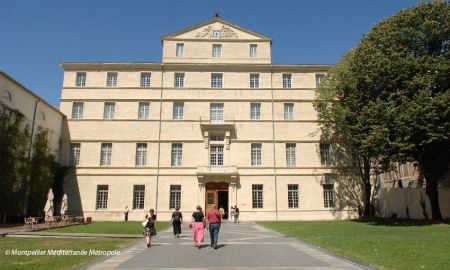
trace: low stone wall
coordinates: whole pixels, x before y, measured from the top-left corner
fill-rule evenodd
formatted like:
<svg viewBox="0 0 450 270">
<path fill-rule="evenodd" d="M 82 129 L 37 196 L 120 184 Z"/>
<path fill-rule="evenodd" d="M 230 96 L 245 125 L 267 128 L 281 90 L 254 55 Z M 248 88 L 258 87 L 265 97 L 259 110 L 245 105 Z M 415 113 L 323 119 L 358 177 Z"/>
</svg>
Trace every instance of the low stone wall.
<svg viewBox="0 0 450 270">
<path fill-rule="evenodd" d="M 382 217 L 389 218 L 396 214 L 397 218 L 424 219 L 427 217 L 431 219 L 431 213 L 430 202 L 424 188 L 383 188 L 379 190 L 378 201 L 378 215 Z M 450 189 L 446 188 L 439 188 L 439 200 L 441 213 L 444 219 L 450 219 Z"/>
</svg>

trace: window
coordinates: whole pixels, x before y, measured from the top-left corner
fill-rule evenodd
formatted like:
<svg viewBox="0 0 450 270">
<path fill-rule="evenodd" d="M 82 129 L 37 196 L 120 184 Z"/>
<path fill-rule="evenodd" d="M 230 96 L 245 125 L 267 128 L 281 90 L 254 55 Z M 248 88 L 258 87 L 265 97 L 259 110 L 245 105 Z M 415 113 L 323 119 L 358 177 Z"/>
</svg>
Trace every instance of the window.
<svg viewBox="0 0 450 270">
<path fill-rule="evenodd" d="M 138 119 L 148 119 L 149 117 L 149 106 L 150 106 L 149 102 L 139 102 L 138 117 Z"/>
<path fill-rule="evenodd" d="M 261 143 L 252 143 L 251 146 L 251 165 L 254 166 L 260 166 L 261 164 L 262 155 L 261 151 L 262 145 Z"/>
<path fill-rule="evenodd" d="M 212 103 L 210 109 L 210 114 L 211 123 L 214 124 L 220 124 L 224 122 L 224 104 L 222 103 Z"/>
<path fill-rule="evenodd" d="M 86 73 L 84 72 L 77 72 L 76 75 L 76 86 L 78 87 L 82 87 L 86 86 Z"/>
<path fill-rule="evenodd" d="M 115 72 L 108 72 L 107 75 L 107 86 L 110 87 L 116 87 L 117 85 L 117 73 Z"/>
<path fill-rule="evenodd" d="M 222 88 L 223 82 L 223 74 L 213 73 L 211 75 L 211 87 L 214 88 Z"/>
<path fill-rule="evenodd" d="M 250 88 L 259 88 L 259 74 L 250 74 Z"/>
<path fill-rule="evenodd" d="M 79 143 L 71 143 L 70 146 L 69 166 L 74 166 L 79 165 L 80 157 L 80 148 L 81 144 Z"/>
<path fill-rule="evenodd" d="M 101 152 L 100 165 L 103 166 L 111 165 L 112 147 L 112 143 L 102 143 L 101 146 Z"/>
<path fill-rule="evenodd" d="M 115 106 L 115 102 L 105 102 L 104 105 L 104 119 L 114 119 Z"/>
<path fill-rule="evenodd" d="M 292 75 L 290 74 L 283 74 L 282 77 L 283 88 L 291 88 L 292 84 Z"/>
<path fill-rule="evenodd" d="M 183 119 L 184 115 L 184 103 L 180 102 L 176 102 L 174 103 L 173 104 L 173 119 L 175 120 L 179 120 Z"/>
<path fill-rule="evenodd" d="M 286 144 L 286 162 L 287 166 L 295 166 L 296 164 L 296 144 Z"/>
<path fill-rule="evenodd" d="M 257 44 L 250 44 L 250 58 L 257 58 Z"/>
<path fill-rule="evenodd" d="M 9 90 L 4 90 L 2 93 L 2 98 L 8 102 L 12 102 L 13 98 L 12 100 L 12 96 L 11 92 L 7 91 Z"/>
<path fill-rule="evenodd" d="M 184 82 L 185 74 L 183 73 L 175 73 L 174 84 L 175 87 L 184 87 Z"/>
<path fill-rule="evenodd" d="M 224 156 L 223 151 L 223 146 L 210 146 L 210 165 L 213 166 L 219 166 L 223 165 L 223 160 Z"/>
<path fill-rule="evenodd" d="M 210 141 L 224 141 L 224 135 L 211 135 L 210 137 Z"/>
<path fill-rule="evenodd" d="M 174 143 L 172 144 L 171 157 L 171 166 L 181 166 L 182 164 L 182 144 L 178 143 Z"/>
<path fill-rule="evenodd" d="M 151 73 L 141 73 L 140 84 L 141 87 L 150 87 L 151 77 Z"/>
<path fill-rule="evenodd" d="M 331 166 L 330 146 L 329 144 L 328 144 L 320 144 L 320 149 L 321 165 L 324 166 Z"/>
<path fill-rule="evenodd" d="M 73 102 L 72 111 L 72 119 L 81 119 L 83 118 L 84 106 L 84 102 Z"/>
<path fill-rule="evenodd" d="M 176 57 L 183 57 L 184 49 L 184 43 L 177 43 L 176 46 Z"/>
<path fill-rule="evenodd" d="M 181 185 L 170 185 L 170 204 L 169 208 L 172 209 L 174 209 L 181 206 Z"/>
<path fill-rule="evenodd" d="M 320 87 L 319 86 L 323 81 L 325 77 L 325 74 L 315 74 L 316 86 L 316 87 Z"/>
<path fill-rule="evenodd" d="M 294 104 L 292 103 L 285 103 L 284 106 L 284 119 L 287 120 L 293 120 L 293 116 Z"/>
<path fill-rule="evenodd" d="M 261 184 L 253 184 L 252 187 L 252 207 L 255 208 L 263 208 L 263 185 Z"/>
<path fill-rule="evenodd" d="M 251 120 L 259 120 L 260 118 L 261 107 L 261 103 L 251 103 L 250 106 L 250 116 Z"/>
<path fill-rule="evenodd" d="M 145 190 L 145 185 L 134 185 L 133 188 L 133 209 L 144 209 Z"/>
<path fill-rule="evenodd" d="M 96 205 L 96 209 L 107 209 L 108 205 L 108 192 L 109 186 L 107 185 L 97 185 L 97 196 Z"/>
<path fill-rule="evenodd" d="M 217 58 L 221 57 L 222 55 L 222 45 L 220 44 L 213 44 L 212 47 L 212 57 Z"/>
<path fill-rule="evenodd" d="M 288 184 L 288 207 L 291 208 L 298 208 L 299 206 L 299 185 L 297 184 Z"/>
<path fill-rule="evenodd" d="M 136 166 L 143 166 L 147 164 L 147 143 L 137 143 L 136 146 Z"/>
<path fill-rule="evenodd" d="M 334 189 L 333 184 L 324 184 L 323 187 L 324 206 L 326 208 L 330 208 L 334 207 Z"/>
</svg>

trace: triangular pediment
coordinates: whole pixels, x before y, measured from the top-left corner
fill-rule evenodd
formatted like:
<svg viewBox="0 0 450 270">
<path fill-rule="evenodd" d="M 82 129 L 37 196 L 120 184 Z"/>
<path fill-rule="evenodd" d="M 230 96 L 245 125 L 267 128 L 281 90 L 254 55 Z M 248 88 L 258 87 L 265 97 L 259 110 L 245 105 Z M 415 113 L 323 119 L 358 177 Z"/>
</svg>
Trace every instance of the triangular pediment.
<svg viewBox="0 0 450 270">
<path fill-rule="evenodd" d="M 171 39 L 178 40 L 222 40 L 226 39 L 235 40 L 239 40 L 272 41 L 271 38 L 234 24 L 220 18 L 214 18 L 204 22 L 181 30 L 164 36 L 163 35 L 162 40 L 167 40 Z"/>
</svg>

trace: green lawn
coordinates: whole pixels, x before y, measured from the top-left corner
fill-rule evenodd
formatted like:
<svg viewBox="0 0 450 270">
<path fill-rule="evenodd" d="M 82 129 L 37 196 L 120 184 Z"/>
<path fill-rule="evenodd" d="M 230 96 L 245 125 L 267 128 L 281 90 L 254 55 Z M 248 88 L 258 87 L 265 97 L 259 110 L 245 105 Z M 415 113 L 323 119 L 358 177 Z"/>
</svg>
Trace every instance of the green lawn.
<svg viewBox="0 0 450 270">
<path fill-rule="evenodd" d="M 85 239 L 40 238 L 27 238 L 5 237 L 0 239 L 0 269 L 28 269 L 32 270 L 63 269 L 69 269 L 93 259 L 99 256 L 89 255 L 90 250 L 111 251 L 119 250 L 136 241 L 138 239 L 111 239 L 107 238 Z M 48 250 L 85 251 L 88 255 L 52 255 L 48 256 Z M 14 252 L 14 250 L 21 251 L 34 251 L 39 250 L 46 253 L 42 256 L 10 255 L 5 254 L 9 252 Z"/>
<path fill-rule="evenodd" d="M 76 233 L 93 233 L 116 234 L 141 234 L 142 236 L 143 228 L 141 222 L 132 221 L 124 222 L 100 221 L 94 221 L 93 223 L 84 225 L 80 225 L 57 228 L 44 230 L 42 231 L 49 232 Z M 157 222 L 155 224 L 157 232 L 164 230 L 170 226 L 169 222 Z"/>
<path fill-rule="evenodd" d="M 450 269 L 450 224 L 433 224 L 424 222 L 408 221 L 374 220 L 376 221 L 322 221 L 260 222 L 260 224 L 315 245 L 379 268 L 384 269 Z"/>
</svg>

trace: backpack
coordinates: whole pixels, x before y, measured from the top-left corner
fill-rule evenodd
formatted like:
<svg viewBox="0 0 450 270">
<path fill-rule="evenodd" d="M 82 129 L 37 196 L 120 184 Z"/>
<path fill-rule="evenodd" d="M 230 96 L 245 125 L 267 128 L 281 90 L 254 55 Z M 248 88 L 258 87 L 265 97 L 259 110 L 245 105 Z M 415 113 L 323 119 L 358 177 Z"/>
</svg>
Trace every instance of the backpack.
<svg viewBox="0 0 450 270">
<path fill-rule="evenodd" d="M 174 212 L 173 215 L 173 221 L 178 222 L 181 220 L 181 213 L 179 212 Z"/>
</svg>

